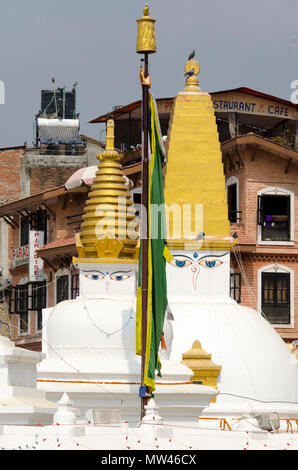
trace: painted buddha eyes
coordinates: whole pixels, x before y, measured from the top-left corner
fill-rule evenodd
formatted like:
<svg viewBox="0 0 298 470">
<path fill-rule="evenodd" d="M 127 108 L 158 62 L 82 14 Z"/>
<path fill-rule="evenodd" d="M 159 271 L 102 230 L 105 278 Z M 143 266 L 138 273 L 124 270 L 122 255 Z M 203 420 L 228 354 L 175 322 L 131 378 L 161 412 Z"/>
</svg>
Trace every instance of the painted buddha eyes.
<svg viewBox="0 0 298 470">
<path fill-rule="evenodd" d="M 94 280 L 100 280 L 104 279 L 104 275 L 95 273 L 97 274 L 89 273 L 91 274 L 85 274 L 85 276 L 87 279 Z"/>
<path fill-rule="evenodd" d="M 91 272 L 87 274 L 84 274 L 84 275 L 87 279 L 96 281 L 98 280 L 102 280 L 106 278 L 107 278 L 114 281 L 123 281 L 131 277 L 131 275 L 128 275 L 122 272 L 116 272 L 111 274 L 107 273 L 106 274 L 95 271 L 96 272 Z"/>
<path fill-rule="evenodd" d="M 194 262 L 190 257 L 183 255 L 174 255 L 174 259 L 169 263 L 179 268 L 184 268 L 193 264 L 194 264 Z M 204 257 L 204 259 L 198 260 L 197 263 L 205 268 L 213 268 L 218 266 L 224 263 L 220 260 L 211 256 L 209 257 Z M 198 253 L 194 253 L 193 257 L 196 258 L 198 257 Z"/>
<path fill-rule="evenodd" d="M 218 266 L 222 264 L 222 261 L 215 259 L 207 259 L 199 261 L 199 264 L 204 267 L 208 268 L 212 268 Z"/>
<path fill-rule="evenodd" d="M 192 264 L 192 262 L 191 260 L 186 258 L 182 256 L 178 256 L 180 257 L 176 257 L 169 263 L 177 267 L 182 268 L 186 267 Z"/>
<path fill-rule="evenodd" d="M 130 275 L 122 274 L 114 274 L 110 276 L 110 279 L 116 281 L 122 281 L 127 279 L 131 277 Z"/>
</svg>

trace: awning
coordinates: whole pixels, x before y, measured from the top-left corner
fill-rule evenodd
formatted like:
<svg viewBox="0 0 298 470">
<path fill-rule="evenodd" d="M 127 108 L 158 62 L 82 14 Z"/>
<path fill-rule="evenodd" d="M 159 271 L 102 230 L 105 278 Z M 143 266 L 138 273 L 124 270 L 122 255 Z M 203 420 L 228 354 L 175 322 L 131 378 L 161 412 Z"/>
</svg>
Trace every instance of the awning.
<svg viewBox="0 0 298 470">
<path fill-rule="evenodd" d="M 56 240 L 45 245 L 41 249 L 37 250 L 38 256 L 44 259 L 51 258 L 61 255 L 76 255 L 76 248 L 75 235 L 64 239 Z"/>
<path fill-rule="evenodd" d="M 93 181 L 96 175 L 97 167 L 98 166 L 88 166 L 90 167 L 85 167 L 78 170 L 69 178 L 65 184 L 65 189 L 69 191 L 82 186 L 89 186 L 93 184 Z M 125 184 L 130 186 L 131 187 L 135 186 L 134 185 L 132 181 L 124 175 L 126 182 Z"/>
</svg>

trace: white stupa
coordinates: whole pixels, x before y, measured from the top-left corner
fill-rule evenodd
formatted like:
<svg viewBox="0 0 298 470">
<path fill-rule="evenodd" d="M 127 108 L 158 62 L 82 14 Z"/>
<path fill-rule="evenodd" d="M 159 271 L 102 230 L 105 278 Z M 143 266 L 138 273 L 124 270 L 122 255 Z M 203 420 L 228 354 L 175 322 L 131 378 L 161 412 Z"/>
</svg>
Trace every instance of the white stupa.
<svg viewBox="0 0 298 470">
<path fill-rule="evenodd" d="M 230 237 L 224 175 L 216 122 L 210 96 L 199 88 L 197 77 L 193 75 L 187 78 L 185 88 L 176 96 L 171 116 L 167 142 L 167 165 L 165 181 L 165 201 L 173 215 L 169 229 L 168 245 L 175 259 L 167 265 L 168 295 L 169 303 L 174 317 L 173 328 L 173 339 L 170 358 L 178 361 L 194 340 L 199 340 L 203 349 L 211 353 L 213 362 L 221 366 L 218 382 L 219 394 L 216 400 L 203 414 L 221 416 L 240 415 L 246 411 L 278 411 L 284 417 L 298 417 L 298 365 L 293 360 L 289 349 L 275 330 L 257 311 L 239 305 L 229 297 L 230 250 L 236 240 Z M 186 72 L 193 69 L 199 73 L 199 64 L 193 59 L 186 64 Z M 179 212 L 184 215 L 183 224 L 177 224 Z M 188 209 L 188 205 L 192 206 L 192 214 Z"/>
</svg>

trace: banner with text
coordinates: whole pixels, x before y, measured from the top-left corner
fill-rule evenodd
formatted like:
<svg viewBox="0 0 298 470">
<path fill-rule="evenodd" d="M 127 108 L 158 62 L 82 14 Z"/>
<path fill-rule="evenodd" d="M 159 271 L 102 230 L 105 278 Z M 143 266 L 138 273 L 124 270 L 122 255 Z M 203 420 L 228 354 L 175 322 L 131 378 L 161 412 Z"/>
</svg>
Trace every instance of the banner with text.
<svg viewBox="0 0 298 470">
<path fill-rule="evenodd" d="M 44 245 L 44 232 L 40 231 L 30 230 L 29 235 L 29 281 L 37 282 L 43 280 L 43 259 L 39 258 L 36 251 Z"/>
</svg>

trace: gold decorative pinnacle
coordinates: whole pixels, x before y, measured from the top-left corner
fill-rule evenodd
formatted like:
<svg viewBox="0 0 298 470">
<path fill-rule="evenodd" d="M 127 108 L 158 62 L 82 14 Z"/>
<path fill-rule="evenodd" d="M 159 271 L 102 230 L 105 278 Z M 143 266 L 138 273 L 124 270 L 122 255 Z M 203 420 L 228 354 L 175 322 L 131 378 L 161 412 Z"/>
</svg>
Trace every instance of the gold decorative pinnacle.
<svg viewBox="0 0 298 470">
<path fill-rule="evenodd" d="M 146 16 L 150 16 L 150 13 L 148 3 L 146 3 L 144 8 L 143 11 L 143 15 Z"/>
<path fill-rule="evenodd" d="M 192 89 L 198 89 L 199 85 L 199 81 L 197 77 L 200 71 L 200 67 L 198 62 L 194 59 L 192 58 L 186 62 L 185 67 L 185 72 L 186 80 L 185 84 L 187 89 L 191 90 Z"/>
<path fill-rule="evenodd" d="M 106 147 L 104 151 L 96 157 L 102 161 L 103 161 L 108 159 L 114 161 L 118 161 L 122 159 L 122 155 L 114 148 L 114 128 L 115 124 L 113 119 L 109 119 L 107 122 L 106 141 Z"/>
<path fill-rule="evenodd" d="M 217 388 L 217 379 L 219 374 L 221 370 L 221 366 L 214 363 L 211 359 L 211 354 L 206 352 L 202 347 L 200 342 L 197 340 L 193 342 L 191 349 L 186 352 L 182 354 L 182 363 L 184 364 L 192 370 L 194 374 L 191 380 L 194 382 L 199 382 L 205 385 Z M 213 398 L 212 402 L 216 400 Z"/>
<path fill-rule="evenodd" d="M 141 54 L 148 53 L 146 54 L 156 53 L 155 25 L 155 19 L 151 18 L 149 10 L 148 3 L 146 3 L 143 12 L 143 17 L 136 20 L 138 25 L 137 36 L 137 41 L 136 52 Z"/>
<path fill-rule="evenodd" d="M 114 122 L 112 118 L 107 121 L 106 149 L 96 157 L 100 160 L 88 198 L 85 205 L 80 234 L 76 234 L 76 245 L 79 259 L 74 258 L 74 262 L 102 262 L 106 260 L 115 260 L 119 262 L 133 262 L 138 256 L 137 242 L 138 238 L 138 223 L 127 181 L 124 176 L 120 160 L 122 156 L 114 147 Z"/>
</svg>

